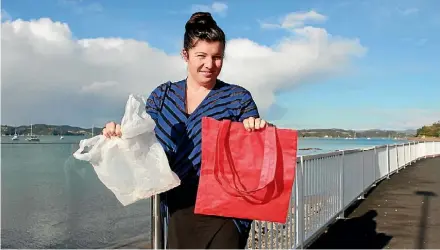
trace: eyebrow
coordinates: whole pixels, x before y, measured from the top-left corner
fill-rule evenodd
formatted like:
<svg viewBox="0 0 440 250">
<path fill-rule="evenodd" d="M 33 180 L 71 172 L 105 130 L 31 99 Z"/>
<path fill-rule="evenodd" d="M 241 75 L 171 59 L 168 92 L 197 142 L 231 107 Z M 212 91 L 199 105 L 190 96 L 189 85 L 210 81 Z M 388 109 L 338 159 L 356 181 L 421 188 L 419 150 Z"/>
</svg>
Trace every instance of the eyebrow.
<svg viewBox="0 0 440 250">
<path fill-rule="evenodd" d="M 209 55 L 207 53 L 203 52 L 195 52 L 196 55 L 206 55 L 204 56 Z M 211 56 L 224 56 L 220 53 L 218 54 L 214 54 Z"/>
</svg>

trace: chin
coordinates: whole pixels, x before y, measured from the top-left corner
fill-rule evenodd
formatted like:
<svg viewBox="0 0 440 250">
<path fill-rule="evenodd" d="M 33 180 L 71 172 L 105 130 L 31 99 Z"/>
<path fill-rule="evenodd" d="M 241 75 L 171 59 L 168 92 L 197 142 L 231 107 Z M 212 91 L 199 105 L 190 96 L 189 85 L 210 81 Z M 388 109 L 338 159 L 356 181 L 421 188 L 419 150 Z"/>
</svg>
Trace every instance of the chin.
<svg viewBox="0 0 440 250">
<path fill-rule="evenodd" d="M 198 80 L 199 83 L 204 85 L 208 85 L 216 81 L 216 77 L 213 76 L 208 78 L 206 77 L 200 77 Z"/>
</svg>

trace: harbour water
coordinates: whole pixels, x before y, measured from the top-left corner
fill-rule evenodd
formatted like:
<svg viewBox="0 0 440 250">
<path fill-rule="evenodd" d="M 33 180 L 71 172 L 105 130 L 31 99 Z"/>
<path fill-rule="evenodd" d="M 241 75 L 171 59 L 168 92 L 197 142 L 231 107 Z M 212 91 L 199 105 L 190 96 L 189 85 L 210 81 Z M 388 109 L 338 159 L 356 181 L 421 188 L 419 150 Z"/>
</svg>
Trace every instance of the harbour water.
<svg viewBox="0 0 440 250">
<path fill-rule="evenodd" d="M 20 141 L 12 141 L 10 136 L 3 136 L 1 147 L 1 240 L 2 248 L 107 248 L 127 246 L 147 247 L 150 237 L 150 206 L 148 200 L 143 201 L 124 207 L 120 204 L 114 196 L 98 179 L 93 169 L 88 163 L 76 160 L 72 155 L 82 137 L 67 136 L 62 140 L 54 136 L 40 136 L 40 143 L 26 142 L 24 137 L 20 137 Z M 308 148 L 316 148 L 309 150 L 298 150 L 299 155 L 320 153 L 342 149 L 368 147 L 376 145 L 391 144 L 405 142 L 386 139 L 355 139 L 351 140 L 341 139 L 300 139 L 297 146 L 301 149 Z"/>
</svg>

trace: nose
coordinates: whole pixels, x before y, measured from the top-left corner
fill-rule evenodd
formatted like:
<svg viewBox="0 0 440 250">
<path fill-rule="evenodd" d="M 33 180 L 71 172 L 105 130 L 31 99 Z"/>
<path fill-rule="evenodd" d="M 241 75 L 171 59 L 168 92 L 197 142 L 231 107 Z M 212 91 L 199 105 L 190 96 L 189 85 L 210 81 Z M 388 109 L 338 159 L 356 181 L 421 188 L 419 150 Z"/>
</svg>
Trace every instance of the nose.
<svg viewBox="0 0 440 250">
<path fill-rule="evenodd" d="M 209 69 L 210 69 L 213 67 L 214 61 L 213 63 L 214 59 L 210 57 L 207 57 L 206 62 L 205 60 L 204 66 Z"/>
</svg>

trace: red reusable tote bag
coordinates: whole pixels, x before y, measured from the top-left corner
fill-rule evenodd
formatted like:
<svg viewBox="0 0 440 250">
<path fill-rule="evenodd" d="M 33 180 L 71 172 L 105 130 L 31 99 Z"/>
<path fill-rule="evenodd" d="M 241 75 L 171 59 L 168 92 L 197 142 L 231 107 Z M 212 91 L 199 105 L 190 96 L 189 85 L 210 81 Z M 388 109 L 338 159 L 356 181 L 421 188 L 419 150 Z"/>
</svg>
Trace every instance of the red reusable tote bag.
<svg viewBox="0 0 440 250">
<path fill-rule="evenodd" d="M 273 127 L 269 127 L 251 132 L 246 131 L 243 124 L 239 122 L 232 122 L 228 120 L 219 121 L 205 116 L 202 120 L 202 158 L 200 178 L 195 208 L 195 213 L 199 214 L 285 223 L 287 218 L 288 210 L 295 174 L 297 150 L 297 130 L 281 129 Z"/>
</svg>

